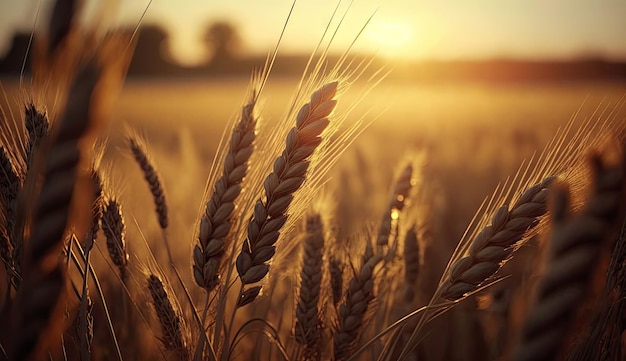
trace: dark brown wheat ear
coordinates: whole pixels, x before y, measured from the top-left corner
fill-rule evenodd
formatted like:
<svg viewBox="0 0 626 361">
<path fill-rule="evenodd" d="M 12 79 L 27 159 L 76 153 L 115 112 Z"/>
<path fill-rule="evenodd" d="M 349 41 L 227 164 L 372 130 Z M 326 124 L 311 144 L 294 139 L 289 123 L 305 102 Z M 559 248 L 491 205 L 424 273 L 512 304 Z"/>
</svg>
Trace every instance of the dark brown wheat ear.
<svg viewBox="0 0 626 361">
<path fill-rule="evenodd" d="M 367 243 L 362 262 L 358 269 L 354 270 L 354 274 L 350 280 L 342 302 L 339 307 L 338 314 L 338 323 L 334 331 L 333 340 L 333 352 L 335 361 L 340 361 L 347 360 L 356 347 L 356 343 L 363 331 L 363 327 L 366 322 L 366 315 L 375 300 L 374 290 L 375 280 L 374 270 L 383 259 L 379 256 L 374 254 L 370 241 L 366 240 Z"/>
<path fill-rule="evenodd" d="M 16 360 L 30 359 L 42 356 L 42 343 L 51 325 L 51 320 L 54 316 L 54 310 L 62 294 L 65 276 L 57 251 L 63 242 L 69 214 L 81 154 L 78 143 L 91 124 L 93 119 L 91 112 L 93 91 L 99 78 L 100 71 L 93 65 L 89 64 L 79 72 L 70 90 L 65 113 L 60 119 L 58 128 L 47 152 L 44 163 L 43 183 L 34 208 L 31 234 L 27 251 L 28 274 L 25 274 L 23 284 L 17 296 L 15 318 L 13 326 L 15 331 L 12 352 L 12 358 Z"/>
<path fill-rule="evenodd" d="M 394 236 L 394 223 L 397 223 L 400 212 L 404 209 L 406 200 L 413 185 L 413 164 L 409 163 L 398 176 L 395 182 L 390 196 L 389 203 L 385 211 L 381 222 L 377 239 L 377 246 L 385 246 L 389 245 L 389 240 L 391 236 Z"/>
<path fill-rule="evenodd" d="M 586 298 L 595 269 L 598 264 L 602 250 L 607 247 L 621 220 L 625 206 L 624 189 L 625 181 L 623 165 L 609 166 L 597 155 L 592 158 L 593 190 L 581 213 L 573 216 L 568 216 L 569 196 L 567 189 L 556 187 L 554 197 L 553 228 L 550 240 L 550 253 L 546 268 L 538 287 L 536 302 L 527 317 L 515 355 L 515 360 L 552 360 L 564 357 L 566 348 L 565 342 L 570 334 L 575 319 L 581 316 L 576 312 Z"/>
<path fill-rule="evenodd" d="M 24 122 L 27 130 L 26 158 L 27 165 L 31 165 L 33 161 L 33 158 L 43 139 L 47 136 L 50 126 L 47 113 L 39 110 L 32 102 L 27 104 L 25 108 Z"/>
<path fill-rule="evenodd" d="M 126 282 L 128 274 L 128 253 L 126 247 L 126 228 L 120 203 L 114 198 L 109 198 L 105 204 L 102 220 L 102 226 L 103 232 L 106 238 L 106 243 L 109 255 L 114 265 L 118 268 L 122 282 Z"/>
<path fill-rule="evenodd" d="M 324 228 L 320 214 L 314 214 L 306 217 L 306 234 L 303 249 L 300 276 L 300 283 L 297 301 L 296 312 L 296 321 L 294 329 L 294 335 L 298 343 L 304 346 L 304 360 L 318 360 L 322 357 L 320 348 L 322 339 L 322 318 L 320 314 L 320 303 L 322 288 L 324 244 Z"/>
<path fill-rule="evenodd" d="M 147 279 L 147 286 L 162 332 L 162 336 L 160 340 L 163 346 L 166 350 L 175 354 L 178 360 L 190 360 L 190 352 L 185 337 L 184 320 L 179 310 L 175 308 L 173 303 L 160 278 L 151 273 Z"/>
<path fill-rule="evenodd" d="M 22 246 L 17 244 L 17 237 L 15 237 L 15 231 L 17 199 L 21 187 L 22 181 L 12 163 L 5 148 L 0 145 L 0 204 L 3 211 L 0 217 L 2 224 L 0 224 L 1 236 L 4 240 L 0 245 L 5 267 L 9 280 L 9 284 L 14 284 L 15 288 L 18 288 L 21 266 L 21 258 L 18 254 Z"/>
<path fill-rule="evenodd" d="M 205 210 L 201 217 L 198 243 L 193 250 L 193 270 L 194 278 L 197 284 L 208 291 L 213 290 L 219 283 L 221 274 L 224 270 L 225 263 L 223 257 L 226 251 L 231 248 L 229 244 L 234 212 L 236 208 L 236 201 L 242 190 L 242 183 L 248 172 L 249 160 L 254 148 L 254 141 L 256 137 L 256 127 L 257 119 L 254 113 L 256 102 L 256 93 L 253 93 L 248 103 L 244 106 L 239 120 L 232 132 L 229 146 L 223 162 L 222 175 L 216 180 L 213 192 L 206 205 Z"/>
<path fill-rule="evenodd" d="M 444 282 L 441 289 L 441 297 L 451 300 L 458 300 L 466 294 L 477 290 L 479 286 L 493 276 L 500 267 L 502 262 L 510 256 L 518 242 L 522 240 L 529 230 L 537 226 L 540 218 L 546 214 L 548 189 L 556 177 L 547 177 L 542 181 L 528 188 L 511 208 L 505 205 L 497 209 L 492 218 L 492 223 L 481 230 L 471 243 L 469 254 L 453 263 L 448 277 Z"/>
<path fill-rule="evenodd" d="M 135 160 L 140 167 L 143 175 L 150 189 L 155 206 L 156 213 L 159 225 L 164 230 L 169 226 L 168 209 L 165 194 L 159 174 L 150 159 L 144 145 L 136 138 L 131 136 L 128 140 L 130 149 Z"/>
<path fill-rule="evenodd" d="M 338 82 L 332 82 L 323 86 L 312 94 L 309 102 L 302 107 L 296 117 L 296 125 L 292 128 L 287 136 L 285 148 L 281 155 L 274 161 L 273 170 L 267 177 L 264 182 L 265 197 L 255 204 L 252 218 L 248 226 L 246 239 L 236 261 L 236 267 L 243 285 L 248 286 L 263 280 L 268 273 L 270 266 L 269 262 L 276 252 L 275 244 L 278 240 L 282 228 L 287 221 L 288 217 L 287 211 L 293 200 L 295 194 L 304 183 L 313 153 L 322 142 L 322 133 L 328 126 L 330 122 L 328 118 L 336 106 L 335 96 L 337 92 Z M 260 285 L 249 288 L 245 288 L 238 303 L 240 307 L 253 301 L 258 295 L 261 290 Z"/>
</svg>

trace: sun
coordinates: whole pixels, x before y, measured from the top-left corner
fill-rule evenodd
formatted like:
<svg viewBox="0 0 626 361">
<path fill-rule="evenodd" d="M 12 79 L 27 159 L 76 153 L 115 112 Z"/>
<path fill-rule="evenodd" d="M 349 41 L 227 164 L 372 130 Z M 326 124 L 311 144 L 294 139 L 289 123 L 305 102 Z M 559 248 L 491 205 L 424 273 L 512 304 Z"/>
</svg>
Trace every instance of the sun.
<svg viewBox="0 0 626 361">
<path fill-rule="evenodd" d="M 365 33 L 366 38 L 374 50 L 378 51 L 382 56 L 391 57 L 407 56 L 409 52 L 409 45 L 413 39 L 413 28 L 411 24 L 405 22 L 383 21 L 379 21 L 369 25 Z"/>
</svg>

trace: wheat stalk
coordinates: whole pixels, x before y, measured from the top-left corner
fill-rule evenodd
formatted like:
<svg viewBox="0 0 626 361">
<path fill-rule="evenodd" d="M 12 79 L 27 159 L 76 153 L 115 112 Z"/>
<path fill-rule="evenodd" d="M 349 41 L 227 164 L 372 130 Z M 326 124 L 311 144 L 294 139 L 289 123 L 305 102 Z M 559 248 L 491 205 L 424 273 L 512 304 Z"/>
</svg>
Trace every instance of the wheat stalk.
<svg viewBox="0 0 626 361">
<path fill-rule="evenodd" d="M 570 331 L 570 326 L 574 321 L 576 313 L 591 285 L 593 270 L 597 265 L 602 251 L 618 226 L 624 207 L 624 168 L 607 166 L 598 155 L 592 158 L 593 178 L 594 182 L 593 193 L 580 214 L 568 218 L 569 194 L 567 189 L 556 188 L 553 216 L 553 229 L 550 241 L 551 249 L 545 272 L 538 287 L 537 300 L 526 320 L 515 357 L 516 360 L 543 360 L 556 359 L 564 355 L 565 341 Z"/>
<path fill-rule="evenodd" d="M 235 201 L 241 192 L 243 180 L 247 173 L 249 160 L 254 148 L 253 144 L 256 137 L 255 131 L 257 120 L 254 114 L 254 109 L 257 95 L 253 94 L 249 102 L 243 107 L 241 117 L 232 133 L 229 147 L 224 159 L 222 176 L 217 180 L 211 197 L 206 206 L 200 222 L 200 231 L 198 237 L 198 243 L 193 250 L 193 266 L 194 278 L 197 284 L 208 291 L 213 290 L 220 282 L 220 270 L 223 266 L 222 258 L 228 247 L 228 236 L 231 230 L 233 213 L 236 207 Z"/>
<path fill-rule="evenodd" d="M 236 267 L 243 285 L 250 285 L 260 281 L 267 275 L 270 266 L 268 262 L 275 254 L 275 244 L 279 237 L 281 229 L 288 219 L 287 211 L 294 198 L 294 194 L 304 183 L 310 163 L 310 157 L 322 141 L 321 134 L 329 124 L 328 117 L 336 106 L 335 96 L 337 91 L 338 82 L 332 82 L 323 86 L 312 94 L 309 102 L 302 107 L 296 116 L 296 126 L 291 129 L 286 139 L 286 145 L 282 155 L 277 158 L 273 166 L 273 170 L 264 181 L 265 199 L 257 201 L 242 249 L 236 260 Z M 244 296 L 239 302 L 239 306 L 245 305 L 244 300 L 251 302 L 260 291 L 260 287 L 249 289 L 244 289 Z"/>
</svg>

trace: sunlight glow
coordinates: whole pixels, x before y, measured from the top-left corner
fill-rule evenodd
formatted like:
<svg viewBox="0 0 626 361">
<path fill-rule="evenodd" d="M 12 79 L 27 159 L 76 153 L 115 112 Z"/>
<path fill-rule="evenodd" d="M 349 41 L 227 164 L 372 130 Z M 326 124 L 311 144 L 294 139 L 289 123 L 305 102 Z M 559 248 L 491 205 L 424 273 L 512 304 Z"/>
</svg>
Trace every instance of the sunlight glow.
<svg viewBox="0 0 626 361">
<path fill-rule="evenodd" d="M 405 22 L 379 21 L 371 24 L 366 30 L 366 38 L 371 43 L 372 47 L 380 51 L 380 55 L 384 56 L 393 57 L 400 55 L 406 52 L 408 47 L 412 41 L 414 36 L 413 32 L 413 28 L 410 23 Z"/>
</svg>

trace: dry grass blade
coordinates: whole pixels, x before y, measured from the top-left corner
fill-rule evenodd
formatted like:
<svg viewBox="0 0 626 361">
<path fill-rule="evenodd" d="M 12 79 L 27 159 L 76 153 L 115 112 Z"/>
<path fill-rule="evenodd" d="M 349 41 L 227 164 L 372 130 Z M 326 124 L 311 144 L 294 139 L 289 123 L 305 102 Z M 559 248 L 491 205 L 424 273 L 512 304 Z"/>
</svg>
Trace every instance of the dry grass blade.
<svg viewBox="0 0 626 361">
<path fill-rule="evenodd" d="M 621 220 L 624 206 L 624 169 L 620 167 L 612 167 L 602 163 L 601 157 L 595 156 L 592 162 L 594 186 L 593 193 L 586 203 L 585 208 L 580 214 L 567 218 L 568 199 L 569 195 L 566 189 L 556 188 L 555 200 L 554 225 L 550 241 L 550 256 L 538 288 L 537 301 L 526 319 L 521 339 L 514 360 L 543 360 L 558 359 L 564 356 L 565 341 L 577 316 L 577 310 L 586 298 L 591 284 L 593 272 L 599 262 L 602 249 L 607 245 Z"/>
<path fill-rule="evenodd" d="M 261 281 L 269 271 L 269 260 L 275 255 L 275 244 L 279 237 L 281 228 L 287 221 L 288 216 L 287 211 L 294 198 L 294 194 L 304 183 L 310 163 L 310 158 L 322 141 L 321 135 L 330 122 L 328 118 L 336 106 L 335 96 L 337 91 L 338 82 L 332 82 L 323 86 L 312 94 L 310 101 L 301 108 L 296 118 L 296 126 L 292 128 L 287 137 L 285 150 L 275 161 L 272 172 L 267 177 L 264 182 L 265 200 L 260 200 L 255 204 L 253 216 L 248 226 L 247 236 L 236 262 L 236 267 L 243 285 L 248 285 Z"/>
<path fill-rule="evenodd" d="M 160 324 L 162 332 L 162 336 L 160 339 L 165 349 L 176 354 L 178 360 L 188 360 L 190 357 L 190 353 L 183 335 L 183 324 L 182 317 L 178 311 L 174 309 L 173 305 L 168 295 L 160 278 L 152 274 L 147 278 L 148 288 L 156 314 Z"/>
<path fill-rule="evenodd" d="M 143 145 L 140 144 L 137 139 L 130 137 L 129 140 L 129 145 L 134 158 L 141 169 L 145 179 L 149 186 L 155 204 L 157 217 L 159 224 L 162 229 L 167 229 L 169 221 L 168 220 L 168 207 L 167 207 L 165 195 L 160 178 L 155 168 L 149 159 L 146 151 Z"/>
<path fill-rule="evenodd" d="M 25 359 L 42 351 L 37 346 L 46 332 L 55 307 L 62 293 L 65 276 L 55 251 L 62 244 L 77 176 L 77 169 L 80 158 L 79 140 L 87 131 L 92 119 L 90 115 L 92 93 L 99 78 L 99 71 L 92 65 L 88 65 L 80 71 L 71 88 L 67 105 L 52 143 L 46 154 L 42 187 L 35 205 L 27 261 L 30 266 L 29 271 L 17 296 L 18 309 L 16 313 L 13 358 L 17 360 Z"/>
<path fill-rule="evenodd" d="M 257 120 L 254 114 L 254 109 L 256 102 L 256 95 L 253 94 L 249 102 L 243 107 L 241 117 L 232 133 L 229 147 L 224 160 L 221 177 L 217 180 L 211 197 L 201 218 L 198 242 L 193 252 L 193 264 L 194 278 L 197 284 L 208 291 L 212 290 L 220 283 L 220 270 L 223 266 L 222 258 L 226 250 L 230 248 L 227 243 L 232 221 L 233 213 L 236 207 L 235 202 L 242 189 L 242 183 L 247 173 L 249 160 L 254 148 L 253 144 L 256 136 L 255 131 Z"/>
<path fill-rule="evenodd" d="M 300 274 L 300 283 L 298 295 L 298 302 L 296 308 L 296 321 L 294 332 L 296 341 L 304 346 L 304 360 L 319 360 L 321 356 L 320 344 L 322 336 L 322 326 L 319 305 L 323 271 L 322 271 L 324 248 L 324 228 L 321 218 L 319 214 L 307 216 L 306 223 L 306 238 L 304 241 L 304 251 L 302 257 L 302 266 Z"/>
<path fill-rule="evenodd" d="M 548 177 L 541 182 L 532 186 L 525 191 L 511 209 L 506 205 L 498 208 L 492 218 L 492 223 L 481 230 L 471 243 L 469 254 L 453 263 L 448 277 L 443 283 L 441 293 L 442 297 L 449 300 L 458 300 L 466 294 L 476 290 L 486 281 L 496 273 L 503 262 L 510 256 L 518 242 L 520 242 L 529 230 L 536 226 L 540 217 L 546 214 L 548 189 L 556 177 Z"/>
<path fill-rule="evenodd" d="M 337 361 L 347 360 L 356 346 L 356 342 L 361 332 L 365 321 L 366 313 L 375 298 L 374 293 L 374 270 L 381 260 L 381 257 L 374 255 L 370 245 L 367 247 L 361 268 L 357 270 L 349 282 L 343 302 L 339 307 L 338 316 L 338 326 L 334 333 L 333 340 L 334 360 Z"/>
</svg>

